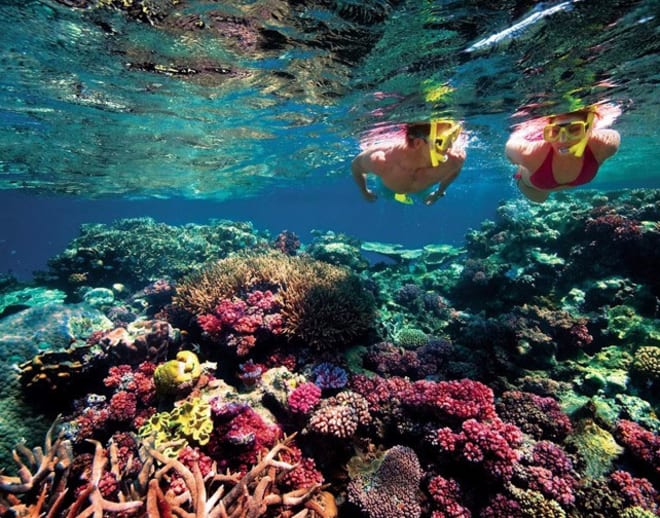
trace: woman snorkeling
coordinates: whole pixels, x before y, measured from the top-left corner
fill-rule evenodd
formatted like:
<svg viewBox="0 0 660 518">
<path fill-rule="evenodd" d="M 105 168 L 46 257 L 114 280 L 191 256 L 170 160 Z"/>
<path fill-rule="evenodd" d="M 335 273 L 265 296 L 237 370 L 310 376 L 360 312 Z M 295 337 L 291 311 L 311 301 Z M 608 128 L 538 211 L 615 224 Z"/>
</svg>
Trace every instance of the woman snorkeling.
<svg viewBox="0 0 660 518">
<path fill-rule="evenodd" d="M 539 203 L 545 202 L 551 192 L 574 187 L 588 183 L 594 179 L 601 164 L 617 152 L 620 144 L 620 135 L 616 130 L 599 128 L 598 122 L 602 115 L 598 106 L 591 106 L 586 108 L 544 118 L 542 134 L 535 137 L 523 129 L 513 133 L 506 144 L 505 151 L 507 158 L 519 168 L 514 176 L 522 193 L 530 200 Z"/>
</svg>

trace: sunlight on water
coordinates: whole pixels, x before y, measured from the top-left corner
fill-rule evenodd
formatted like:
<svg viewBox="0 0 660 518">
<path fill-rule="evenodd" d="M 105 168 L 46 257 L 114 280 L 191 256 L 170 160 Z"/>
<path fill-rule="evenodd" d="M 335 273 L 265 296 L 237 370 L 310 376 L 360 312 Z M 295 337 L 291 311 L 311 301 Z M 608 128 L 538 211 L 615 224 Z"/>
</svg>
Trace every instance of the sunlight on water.
<svg viewBox="0 0 660 518">
<path fill-rule="evenodd" d="M 625 142 L 616 158 L 606 165 L 596 182 L 625 188 L 628 181 L 660 186 L 660 173 L 647 165 L 657 159 L 658 100 L 655 88 L 658 66 L 658 32 L 653 0 L 600 3 L 586 0 L 544 3 L 504 1 L 491 8 L 475 0 L 464 2 L 338 2 L 310 7 L 282 1 L 232 2 L 231 7 L 214 2 L 125 2 L 135 8 L 122 11 L 101 7 L 109 2 L 61 1 L 2 2 L 0 59 L 4 70 L 0 85 L 0 187 L 75 194 L 82 196 L 119 195 L 131 197 L 168 196 L 226 199 L 304 182 L 316 184 L 348 173 L 348 160 L 357 152 L 359 135 L 373 126 L 446 116 L 462 119 L 471 136 L 463 182 L 508 183 L 512 170 L 501 153 L 514 112 L 527 117 L 563 110 L 576 104 L 611 100 L 625 110 L 617 125 Z"/>
</svg>

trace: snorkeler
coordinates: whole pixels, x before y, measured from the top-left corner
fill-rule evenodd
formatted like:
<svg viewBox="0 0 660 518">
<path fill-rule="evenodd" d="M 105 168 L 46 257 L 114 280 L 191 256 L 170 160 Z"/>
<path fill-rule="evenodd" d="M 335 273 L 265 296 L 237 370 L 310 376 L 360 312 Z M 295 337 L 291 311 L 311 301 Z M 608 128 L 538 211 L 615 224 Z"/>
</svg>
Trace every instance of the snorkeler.
<svg viewBox="0 0 660 518">
<path fill-rule="evenodd" d="M 531 139 L 520 131 L 514 132 L 506 143 L 505 152 L 508 159 L 519 167 L 514 177 L 522 193 L 531 201 L 541 203 L 545 201 L 551 192 L 570 188 L 588 183 L 594 179 L 601 164 L 617 152 L 620 144 L 620 134 L 615 130 L 599 128 L 597 119 L 602 116 L 597 105 L 586 108 L 542 119 L 542 138 Z"/>
<path fill-rule="evenodd" d="M 405 137 L 394 142 L 372 146 L 361 152 L 353 161 L 351 166 L 353 177 L 365 199 L 372 201 L 376 200 L 377 194 L 367 187 L 367 175 L 371 173 L 379 177 L 385 192 L 391 195 L 395 200 L 409 204 L 413 202 L 409 194 L 420 194 L 426 205 L 431 205 L 444 196 L 447 188 L 458 176 L 465 160 L 465 150 L 454 145 L 462 130 L 460 124 L 450 120 L 442 120 L 429 123 L 413 123 L 405 125 Z"/>
</svg>

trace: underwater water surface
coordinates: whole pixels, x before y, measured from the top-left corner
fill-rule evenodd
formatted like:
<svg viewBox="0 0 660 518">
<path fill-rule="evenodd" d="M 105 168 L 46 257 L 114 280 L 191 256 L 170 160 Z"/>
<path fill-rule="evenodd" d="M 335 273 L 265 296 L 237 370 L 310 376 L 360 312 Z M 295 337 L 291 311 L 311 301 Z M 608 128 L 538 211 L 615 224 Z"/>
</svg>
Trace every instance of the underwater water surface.
<svg viewBox="0 0 660 518">
<path fill-rule="evenodd" d="M 660 517 L 660 182 L 657 0 L 603 1 L 239 0 L 0 0 L 0 443 L 0 516 L 166 516 L 419 518 Z M 547 203 L 533 204 L 519 193 L 503 147 L 514 127 L 531 119 L 598 103 L 617 107 L 621 146 L 588 185 L 551 195 Z M 464 127 L 467 158 L 460 175 L 434 206 L 363 199 L 351 176 L 351 160 L 372 135 L 394 131 L 402 122 L 459 119 Z"/>
<path fill-rule="evenodd" d="M 209 211 L 218 217 L 247 218 L 275 232 L 286 228 L 305 236 L 311 228 L 334 228 L 366 240 L 387 240 L 413 246 L 440 241 L 455 242 L 495 211 L 498 202 L 518 196 L 503 149 L 511 125 L 537 115 L 545 115 L 582 104 L 610 101 L 624 110 L 616 125 L 624 142 L 615 158 L 604 165 L 592 186 L 600 190 L 658 186 L 657 23 L 653 1 L 595 3 L 588 1 L 536 2 L 332 2 L 328 3 L 246 2 L 125 2 L 79 1 L 3 2 L 0 101 L 0 185 L 7 200 L 24 193 L 58 197 L 71 222 L 110 221 L 117 214 L 104 208 L 114 205 L 119 212 L 166 215 L 174 223 L 185 212 L 191 221 L 205 221 Z M 469 136 L 466 164 L 448 199 L 430 209 L 414 207 L 403 210 L 394 204 L 365 205 L 347 178 L 362 135 L 373 128 L 440 117 L 461 119 Z M 41 233 L 35 222 L 48 220 L 52 207 L 37 195 L 5 215 L 4 224 L 43 236 L 59 233 L 46 225 Z M 42 265 L 47 253 L 31 252 L 6 237 L 2 243 L 2 269 L 24 273 Z M 187 200 L 217 201 L 216 209 L 199 210 Z M 108 203 L 97 211 L 83 201 L 104 199 Z M 146 199 L 162 203 L 134 203 Z"/>
</svg>

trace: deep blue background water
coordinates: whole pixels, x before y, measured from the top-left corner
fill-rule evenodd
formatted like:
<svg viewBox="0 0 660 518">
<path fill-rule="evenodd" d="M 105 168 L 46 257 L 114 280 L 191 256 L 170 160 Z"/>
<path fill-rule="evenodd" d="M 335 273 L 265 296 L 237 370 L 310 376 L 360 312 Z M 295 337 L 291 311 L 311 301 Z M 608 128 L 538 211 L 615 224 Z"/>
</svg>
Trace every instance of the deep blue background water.
<svg viewBox="0 0 660 518">
<path fill-rule="evenodd" d="M 269 231 L 273 236 L 285 229 L 295 232 L 305 244 L 314 237 L 309 233 L 314 230 L 342 232 L 361 240 L 397 243 L 413 248 L 430 243 L 461 244 L 467 228 L 478 228 L 482 220 L 494 217 L 499 198 L 496 192 L 469 193 L 457 188 L 432 207 L 418 205 L 408 206 L 386 200 L 369 203 L 363 201 L 348 173 L 346 178 L 307 188 L 278 190 L 264 196 L 228 201 L 170 199 L 164 200 L 89 199 L 30 194 L 19 191 L 0 191 L 0 224 L 3 229 L 0 245 L 0 272 L 9 272 L 21 279 L 29 279 L 33 271 L 46 268 L 47 259 L 62 251 L 70 240 L 77 236 L 82 223 L 109 223 L 118 218 L 148 216 L 168 224 L 207 223 L 209 219 L 227 219 L 253 222 L 255 228 Z"/>
</svg>

